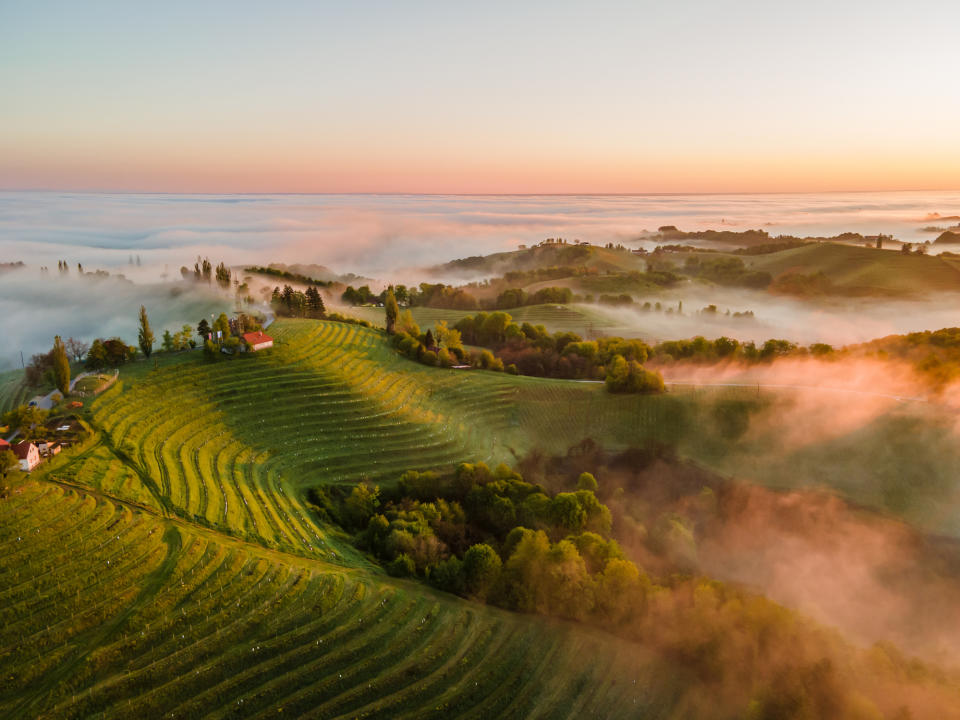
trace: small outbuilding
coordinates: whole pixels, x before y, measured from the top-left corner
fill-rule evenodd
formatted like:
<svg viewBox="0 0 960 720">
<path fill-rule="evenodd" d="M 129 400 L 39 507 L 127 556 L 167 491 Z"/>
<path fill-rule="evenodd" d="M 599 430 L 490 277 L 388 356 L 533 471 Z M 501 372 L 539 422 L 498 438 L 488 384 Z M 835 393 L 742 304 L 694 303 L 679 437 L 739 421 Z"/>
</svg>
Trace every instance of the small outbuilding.
<svg viewBox="0 0 960 720">
<path fill-rule="evenodd" d="M 249 350 L 254 352 L 260 350 L 269 348 L 273 346 L 273 338 L 260 331 L 242 334 L 243 339 Z"/>
<path fill-rule="evenodd" d="M 39 448 L 33 443 L 28 441 L 24 441 L 13 445 L 12 449 L 20 462 L 20 468 L 22 471 L 29 472 L 41 462 Z"/>
</svg>

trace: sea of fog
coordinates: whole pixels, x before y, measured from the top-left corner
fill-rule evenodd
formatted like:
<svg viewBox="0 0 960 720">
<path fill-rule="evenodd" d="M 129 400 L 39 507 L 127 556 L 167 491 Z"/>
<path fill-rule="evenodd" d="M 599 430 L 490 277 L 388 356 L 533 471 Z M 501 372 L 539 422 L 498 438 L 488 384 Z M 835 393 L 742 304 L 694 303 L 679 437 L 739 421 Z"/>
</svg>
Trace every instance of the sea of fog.
<svg viewBox="0 0 960 720">
<path fill-rule="evenodd" d="M 198 255 L 232 264 L 281 262 L 320 263 L 340 273 L 352 272 L 380 279 L 417 280 L 414 268 L 462 257 L 512 249 L 550 237 L 644 245 L 643 233 L 670 224 L 685 230 L 763 228 L 771 234 L 830 235 L 845 231 L 891 234 L 905 242 L 935 238 L 921 227 L 956 225 L 960 207 L 960 192 L 707 195 L 551 196 L 346 195 L 200 195 L 1 192 L 0 197 L 0 263 L 23 261 L 27 269 L 0 275 L 0 367 L 19 365 L 19 357 L 50 347 L 53 335 L 92 337 L 115 333 L 134 341 L 137 306 L 143 302 L 163 327 L 176 327 L 182 322 L 197 323 L 197 314 L 229 303 L 220 297 L 171 295 L 182 265 L 190 266 Z M 124 275 L 136 284 L 67 282 L 56 274 L 58 259 Z M 763 307 L 750 306 L 762 321 Z M 42 276 L 40 266 L 52 268 Z"/>
</svg>

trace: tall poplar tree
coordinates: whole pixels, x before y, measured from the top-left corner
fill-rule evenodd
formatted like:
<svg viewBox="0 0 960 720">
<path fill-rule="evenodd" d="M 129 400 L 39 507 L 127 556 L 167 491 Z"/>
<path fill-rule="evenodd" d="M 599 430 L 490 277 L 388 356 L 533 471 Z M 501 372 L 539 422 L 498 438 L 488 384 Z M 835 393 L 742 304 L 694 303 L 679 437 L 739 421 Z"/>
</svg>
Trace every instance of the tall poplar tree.
<svg viewBox="0 0 960 720">
<path fill-rule="evenodd" d="M 395 330 L 395 325 L 400 311 L 392 286 L 387 291 L 384 302 L 386 317 L 386 333 L 393 334 Z"/>
<path fill-rule="evenodd" d="M 59 336 L 55 336 L 54 346 L 52 352 L 53 370 L 57 388 L 60 390 L 61 394 L 65 397 L 69 391 L 70 383 L 70 367 L 69 362 L 64 344 Z"/>
<path fill-rule="evenodd" d="M 151 329 L 145 308 L 141 305 L 139 316 L 139 328 L 138 339 L 139 345 L 145 357 L 149 358 L 151 354 L 154 341 L 154 335 Z"/>
</svg>

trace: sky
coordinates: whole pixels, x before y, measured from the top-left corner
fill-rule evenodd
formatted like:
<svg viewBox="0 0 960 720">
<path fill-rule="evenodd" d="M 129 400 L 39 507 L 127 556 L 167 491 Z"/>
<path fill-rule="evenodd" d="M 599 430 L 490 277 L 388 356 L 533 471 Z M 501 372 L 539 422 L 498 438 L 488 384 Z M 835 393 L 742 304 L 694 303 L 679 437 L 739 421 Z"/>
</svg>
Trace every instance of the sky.
<svg viewBox="0 0 960 720">
<path fill-rule="evenodd" d="M 954 71 L 960 66 L 960 3 L 937 1 L 754 2 L 743 0 L 653 2 L 413 2 L 360 0 L 340 2 L 66 2 L 0 0 L 0 189 L 198 193 L 638 193 L 960 189 L 960 94 L 956 93 Z"/>
</svg>

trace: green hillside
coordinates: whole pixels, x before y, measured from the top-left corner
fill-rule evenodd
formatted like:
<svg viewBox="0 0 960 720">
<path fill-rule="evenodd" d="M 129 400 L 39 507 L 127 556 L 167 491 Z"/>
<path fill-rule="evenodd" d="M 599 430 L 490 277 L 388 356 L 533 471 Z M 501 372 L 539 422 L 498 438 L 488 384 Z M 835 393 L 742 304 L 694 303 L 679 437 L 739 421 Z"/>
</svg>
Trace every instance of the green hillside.
<svg viewBox="0 0 960 720">
<path fill-rule="evenodd" d="M 306 504 L 307 489 L 320 484 L 393 483 L 402 471 L 450 466 L 461 461 L 516 462 L 533 450 L 557 456 L 588 437 L 613 450 L 660 441 L 705 465 L 740 467 L 745 456 L 758 458 L 750 470 L 769 485 L 803 485 L 825 460 L 809 450 L 777 464 L 762 451 L 777 444 L 776 435 L 739 439 L 745 414 L 771 409 L 771 395 L 748 388 L 677 390 L 661 396 L 612 396 L 599 384 L 430 368 L 395 355 L 378 330 L 334 322 L 283 319 L 270 328 L 278 343 L 272 350 L 209 363 L 198 353 L 182 353 L 125 366 L 118 383 L 83 410 L 93 432 L 83 446 L 65 451 L 0 502 L 0 674 L 0 715 L 13 718 L 297 716 L 326 717 L 673 717 L 683 713 L 684 660 L 650 657 L 641 646 L 586 627 L 506 612 L 433 591 L 421 584 L 389 579 L 336 528 L 322 523 Z M 892 488 L 873 496 L 846 478 L 852 468 L 882 461 L 909 483 L 921 471 L 942 498 L 952 492 L 951 465 L 916 464 L 916 452 L 898 458 L 860 453 L 816 481 L 838 482 L 848 494 L 882 505 L 899 497 Z M 888 436 L 868 429 L 856 442 L 869 449 Z M 885 430 L 917 436 L 922 428 L 900 424 Z"/>
<path fill-rule="evenodd" d="M 0 642 L 0 712 L 5 718 L 262 717 L 288 716 L 396 718 L 465 717 L 630 717 L 639 711 L 655 716 L 668 691 L 656 666 L 610 636 L 499 611 L 437 594 L 423 587 L 258 549 L 130 506 L 117 500 L 44 482 L 32 482 L 0 506 L 0 575 L 3 579 Z"/>
<path fill-rule="evenodd" d="M 822 272 L 840 288 L 870 290 L 882 293 L 905 295 L 939 291 L 960 291 L 960 270 L 945 260 L 936 256 L 917 255 L 832 243 L 817 243 L 774 253 L 742 258 L 751 269 L 769 271 L 774 276 L 789 271 L 810 274 Z"/>
<path fill-rule="evenodd" d="M 316 521 L 302 500 L 305 488 L 323 482 L 392 481 L 401 470 L 479 458 L 508 459 L 531 443 L 581 437 L 588 426 L 539 415 L 559 403 L 589 408 L 601 388 L 480 373 L 432 370 L 394 356 L 376 331 L 338 323 L 286 320 L 273 326 L 279 344 L 273 351 L 209 364 L 196 352 L 166 357 L 158 370 L 143 362 L 124 368 L 119 383 L 94 402 L 88 418 L 95 432 L 83 447 L 63 453 L 0 504 L 0 574 L 7 578 L 0 596 L 0 671 L 7 680 L 0 693 L 3 717 L 258 716 L 269 714 L 384 717 L 629 717 L 638 706 L 656 715 L 671 691 L 663 677 L 679 677 L 606 634 L 484 607 L 413 584 L 387 579 L 333 529 Z M 619 424 L 627 405 L 612 403 L 607 422 Z M 520 430 L 533 416 L 536 432 Z"/>
</svg>

